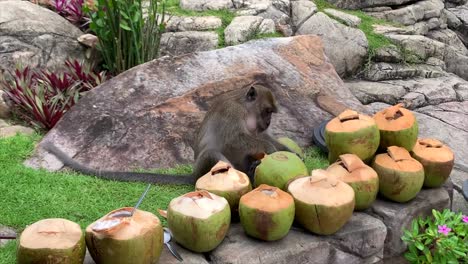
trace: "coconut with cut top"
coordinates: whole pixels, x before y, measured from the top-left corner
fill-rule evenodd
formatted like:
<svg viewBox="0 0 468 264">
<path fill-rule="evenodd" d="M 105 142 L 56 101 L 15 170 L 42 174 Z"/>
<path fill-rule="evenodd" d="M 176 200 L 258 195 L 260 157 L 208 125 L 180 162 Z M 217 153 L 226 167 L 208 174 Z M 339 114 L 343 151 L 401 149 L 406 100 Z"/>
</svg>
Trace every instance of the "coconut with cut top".
<svg viewBox="0 0 468 264">
<path fill-rule="evenodd" d="M 424 170 L 422 164 L 411 156 L 409 152 L 403 147 L 392 146 L 387 148 L 387 153 L 376 155 L 375 159 L 372 166 L 379 176 L 379 192 L 385 197 L 393 201 L 399 202 L 401 203 L 409 201 L 417 195 L 423 186 L 424 178 Z"/>
<path fill-rule="evenodd" d="M 126 207 L 112 211 L 86 227 L 86 243 L 89 251 L 93 259 L 96 263 L 110 263 L 114 264 L 125 263 L 158 263 L 162 251 L 163 241 L 163 231 L 161 223 L 158 217 L 151 213 L 137 209 L 132 216 L 131 214 L 133 207 Z"/>
<path fill-rule="evenodd" d="M 294 153 L 285 151 L 279 151 L 268 155 L 264 154 L 263 158 L 261 158 L 260 163 L 255 170 L 255 174 L 254 178 L 255 186 L 260 186 L 261 184 L 265 184 L 277 187 L 283 190 L 286 190 L 287 185 L 288 181 L 298 176 L 304 176 L 308 175 L 308 171 L 306 166 L 302 160 Z"/>
<path fill-rule="evenodd" d="M 240 197 L 252 190 L 249 178 L 246 174 L 231 167 L 227 162 L 219 161 L 208 173 L 198 179 L 195 186 L 197 190 L 205 190 L 225 198 L 228 202 L 233 213 L 238 211 Z"/>
<path fill-rule="evenodd" d="M 380 135 L 379 130 L 373 118 L 348 109 L 343 112 L 337 117 L 328 122 L 325 128 L 325 138 L 328 150 L 329 150 L 328 159 L 330 163 L 336 162 L 340 155 L 345 154 L 355 154 L 362 160 L 365 162 L 370 162 L 378 148 L 380 140 Z"/>
<path fill-rule="evenodd" d="M 353 154 L 344 154 L 339 156 L 339 160 L 327 168 L 327 172 L 338 177 L 338 179 L 344 181 L 352 187 L 355 193 L 355 210 L 363 210 L 368 208 L 375 201 L 379 188 L 379 181 L 378 176 L 374 169 L 367 165 L 357 156 Z"/>
<path fill-rule="evenodd" d="M 298 155 L 302 158 L 305 158 L 304 153 L 301 147 L 293 140 L 287 137 L 281 137 L 277 139 L 280 143 L 287 147 L 292 151 Z"/>
<path fill-rule="evenodd" d="M 422 164 L 424 168 L 424 186 L 433 188 L 434 187 L 439 187 L 444 184 L 444 183 L 450 175 L 454 165 L 454 154 L 450 148 L 438 140 L 434 139 L 419 139 L 415 145 L 412 151 L 412 156 Z"/>
<path fill-rule="evenodd" d="M 299 223 L 306 229 L 314 233 L 322 235 L 329 235 L 335 233 L 345 225 L 352 215 L 355 204 L 355 197 L 354 190 L 350 186 L 325 170 L 312 170 L 312 176 L 299 178 L 292 181 L 288 186 L 288 192 L 293 196 L 295 203 L 295 220 Z"/>
<path fill-rule="evenodd" d="M 34 263 L 44 263 L 57 264 L 61 263 L 68 264 L 81 264 L 84 260 L 86 249 L 84 234 L 78 224 L 66 219 L 56 218 L 50 219 L 43 219 L 28 226 L 22 233 L 19 239 L 17 250 L 17 263 L 21 264 Z"/>
<path fill-rule="evenodd" d="M 257 188 L 241 197 L 239 205 L 239 212 L 241 223 L 245 232 L 251 236 L 262 240 L 271 241 L 280 239 L 287 235 L 294 220 L 295 210 L 294 201 L 290 194 L 283 191 L 277 187 L 270 186 L 263 184 Z"/>
<path fill-rule="evenodd" d="M 397 104 L 374 114 L 374 118 L 380 131 L 380 149 L 385 150 L 390 146 L 399 146 L 404 148 L 409 151 L 411 151 L 417 140 L 419 130 L 417 120 L 412 112 L 402 107 L 402 104 Z"/>
<path fill-rule="evenodd" d="M 209 192 L 202 190 L 188 193 L 173 199 L 170 203 L 167 212 L 167 222 L 175 240 L 184 247 L 195 252 L 207 252 L 216 248 L 223 240 L 229 228 L 231 219 L 231 213 L 228 201 L 225 198 Z"/>
</svg>

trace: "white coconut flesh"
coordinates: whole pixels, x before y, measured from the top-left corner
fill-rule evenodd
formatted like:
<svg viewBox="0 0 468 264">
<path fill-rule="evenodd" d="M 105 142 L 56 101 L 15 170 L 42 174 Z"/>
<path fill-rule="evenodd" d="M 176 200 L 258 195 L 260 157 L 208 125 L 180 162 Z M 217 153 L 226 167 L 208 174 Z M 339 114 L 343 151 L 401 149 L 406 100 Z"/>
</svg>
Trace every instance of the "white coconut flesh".
<svg viewBox="0 0 468 264">
<path fill-rule="evenodd" d="M 68 249 L 77 245 L 83 235 L 79 225 L 66 219 L 54 218 L 52 219 L 47 219 L 41 220 L 27 227 L 22 233 L 20 239 L 20 245 L 25 248 L 36 249 L 46 248 L 53 249 Z"/>
<path fill-rule="evenodd" d="M 211 190 L 224 191 L 236 191 L 244 189 L 248 187 L 250 183 L 248 176 L 244 173 L 233 168 L 227 163 L 220 160 L 208 173 L 198 179 L 196 183 L 196 188 L 199 189 Z"/>
<path fill-rule="evenodd" d="M 197 192 L 192 192 L 173 199 L 170 203 L 169 206 L 172 211 L 188 216 L 200 219 L 206 219 L 215 214 L 223 210 L 228 204 L 227 200 L 224 198 L 208 192 L 206 191 L 195 191 Z"/>
<path fill-rule="evenodd" d="M 129 207 L 118 209 L 109 213 L 96 221 L 87 227 L 86 231 L 91 232 L 98 237 L 111 237 L 117 240 L 128 240 L 144 234 L 161 224 L 159 219 L 152 213 L 140 210 L 136 210 L 133 216 L 128 216 L 133 208 Z"/>
<path fill-rule="evenodd" d="M 412 151 L 419 157 L 427 161 L 436 162 L 449 162 L 454 160 L 454 155 L 451 149 L 438 140 L 434 139 L 418 139 L 416 144 Z"/>
<path fill-rule="evenodd" d="M 336 133 L 340 133 L 344 132 L 349 133 L 357 131 L 361 129 L 369 127 L 375 125 L 375 121 L 372 117 L 360 114 L 358 112 L 350 110 L 346 110 L 337 117 L 328 122 L 326 126 L 326 130 L 332 132 Z"/>
<path fill-rule="evenodd" d="M 357 182 L 370 180 L 378 177 L 376 172 L 370 167 L 363 162 L 357 155 L 351 154 L 344 154 L 339 156 L 340 160 L 327 168 L 327 172 L 332 175 L 336 176 L 337 178 L 346 182 Z"/>
<path fill-rule="evenodd" d="M 401 147 L 393 146 L 387 148 L 387 154 L 381 154 L 377 155 L 375 159 L 375 163 L 386 168 L 399 171 L 412 172 L 417 172 L 422 170 L 423 168 L 421 163 L 411 157 L 411 156 L 407 150 Z"/>
<path fill-rule="evenodd" d="M 415 117 L 412 112 L 402 107 L 403 105 L 400 104 L 387 108 L 375 114 L 374 118 L 380 130 L 391 131 L 397 131 L 410 128 L 413 126 L 416 121 Z"/>
<path fill-rule="evenodd" d="M 240 203 L 248 207 L 257 209 L 258 210 L 266 212 L 275 212 L 282 209 L 290 207 L 294 202 L 292 197 L 287 193 L 276 187 L 270 186 L 265 184 L 261 184 L 260 186 L 250 192 L 246 194 L 241 197 Z"/>
<path fill-rule="evenodd" d="M 323 170 L 313 170 L 311 176 L 299 178 L 290 183 L 288 187 L 289 192 L 298 200 L 307 204 L 322 205 L 324 206 L 335 207 L 350 203 L 354 200 L 354 190 L 349 185 L 342 181 L 336 179 L 336 177 Z"/>
</svg>

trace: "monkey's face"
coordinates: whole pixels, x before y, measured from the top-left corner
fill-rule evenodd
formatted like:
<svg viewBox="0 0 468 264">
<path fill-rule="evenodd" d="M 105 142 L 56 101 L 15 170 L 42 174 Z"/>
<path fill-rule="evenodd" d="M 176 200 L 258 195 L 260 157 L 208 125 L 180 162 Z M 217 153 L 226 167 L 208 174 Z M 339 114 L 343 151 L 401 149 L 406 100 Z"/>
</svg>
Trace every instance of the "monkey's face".
<svg viewBox="0 0 468 264">
<path fill-rule="evenodd" d="M 263 86 L 253 85 L 248 91 L 246 96 L 247 108 L 248 112 L 247 123 L 249 131 L 254 132 L 260 133 L 268 129 L 271 122 L 272 114 L 277 112 L 277 106 L 276 101 L 273 95 L 269 89 Z M 255 127 L 252 127 L 253 123 L 255 123 Z"/>
</svg>

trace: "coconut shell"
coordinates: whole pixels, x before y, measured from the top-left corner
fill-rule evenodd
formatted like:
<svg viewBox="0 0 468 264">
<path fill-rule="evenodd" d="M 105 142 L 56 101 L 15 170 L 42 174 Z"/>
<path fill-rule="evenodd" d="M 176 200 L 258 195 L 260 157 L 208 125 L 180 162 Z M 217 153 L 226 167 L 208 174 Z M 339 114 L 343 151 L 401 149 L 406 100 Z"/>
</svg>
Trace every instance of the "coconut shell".
<svg viewBox="0 0 468 264">
<path fill-rule="evenodd" d="M 355 196 L 354 191 L 349 185 L 323 170 L 313 170 L 312 176 L 299 178 L 291 182 L 288 187 L 288 192 L 293 196 L 295 203 L 295 220 L 299 223 L 306 229 L 314 233 L 324 235 L 334 234 L 345 225 L 352 215 L 355 204 Z"/>
<path fill-rule="evenodd" d="M 414 147 L 412 151 L 412 156 L 422 164 L 424 168 L 425 177 L 424 180 L 424 187 L 439 187 L 444 184 L 444 183 L 450 175 L 454 165 L 454 154 L 450 148 L 445 145 L 441 142 L 435 139 L 419 139 Z"/>
<path fill-rule="evenodd" d="M 370 161 L 378 148 L 380 140 L 380 133 L 376 124 L 373 118 L 356 112 L 351 110 L 346 110 L 337 117 L 328 122 L 325 128 L 325 139 L 329 152 L 328 159 L 330 163 L 336 162 L 341 154 L 354 154 L 366 162 Z"/>
<path fill-rule="evenodd" d="M 300 146 L 294 141 L 292 139 L 285 137 L 281 137 L 277 139 L 280 143 L 286 146 L 292 151 L 299 155 L 301 158 L 305 158 L 304 153 Z"/>
<path fill-rule="evenodd" d="M 407 109 L 403 108 L 401 104 L 397 104 L 397 105 L 384 109 L 374 115 L 374 118 L 380 131 L 380 149 L 385 150 L 391 146 L 399 146 L 404 148 L 409 151 L 411 151 L 415 144 L 418 136 L 419 129 L 417 121 L 413 113 Z"/>
<path fill-rule="evenodd" d="M 226 235 L 230 225 L 231 217 L 231 213 L 229 205 L 226 199 L 215 194 L 204 191 L 194 191 L 173 199 L 170 203 L 167 212 L 167 222 L 174 238 L 179 244 L 188 249 L 195 252 L 207 252 L 216 248 L 223 240 Z"/>
<path fill-rule="evenodd" d="M 209 192 L 225 198 L 229 204 L 232 212 L 237 212 L 239 204 L 240 197 L 252 190 L 249 177 L 244 173 L 233 168 L 225 162 L 219 161 L 208 173 L 198 179 L 195 185 L 196 190 L 205 190 Z"/>
<path fill-rule="evenodd" d="M 51 219 L 43 219 L 28 226 L 22 233 L 19 239 L 17 251 L 17 263 L 22 264 L 32 263 L 71 264 L 81 264 L 84 260 L 86 249 L 84 234 L 79 225 L 69 220 L 57 218 Z"/>
<path fill-rule="evenodd" d="M 249 235 L 256 238 L 268 241 L 272 241 L 280 239 L 287 235 L 293 222 L 295 211 L 294 201 L 291 195 L 278 188 L 262 184 L 257 188 L 243 196 L 240 201 L 239 210 L 240 220 L 245 232 Z"/>
<path fill-rule="evenodd" d="M 418 194 L 422 187 L 424 180 L 424 170 L 422 164 L 413 158 L 405 148 L 394 146 L 392 146 L 387 149 L 387 153 L 377 155 L 372 166 L 379 176 L 379 192 L 385 197 L 393 201 L 402 203 L 411 200 Z"/>
<path fill-rule="evenodd" d="M 344 154 L 340 156 L 340 160 L 327 168 L 327 172 L 338 177 L 338 179 L 343 181 L 351 186 L 355 193 L 355 210 L 363 210 L 368 208 L 375 201 L 379 188 L 379 183 L 378 176 L 374 169 L 367 165 L 354 154 Z"/>
</svg>

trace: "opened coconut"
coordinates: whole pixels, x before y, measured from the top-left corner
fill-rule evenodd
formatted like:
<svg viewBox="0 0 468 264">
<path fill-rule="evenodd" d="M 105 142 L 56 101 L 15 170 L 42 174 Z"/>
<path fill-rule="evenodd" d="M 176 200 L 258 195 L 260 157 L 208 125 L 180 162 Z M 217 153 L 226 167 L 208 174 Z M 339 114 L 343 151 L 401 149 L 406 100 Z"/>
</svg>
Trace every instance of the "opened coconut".
<svg viewBox="0 0 468 264">
<path fill-rule="evenodd" d="M 402 107 L 402 103 L 397 105 L 387 108 L 375 114 L 374 118 L 380 131 L 380 148 L 385 151 L 390 146 L 399 146 L 404 148 L 409 151 L 411 151 L 416 142 L 418 135 L 418 124 L 414 114 L 410 111 Z"/>
<path fill-rule="evenodd" d="M 335 176 L 339 179 L 350 185 L 353 189 L 355 193 L 355 210 L 362 210 L 366 209 L 375 201 L 379 188 L 379 182 L 377 173 L 372 168 L 367 165 L 354 154 L 344 154 L 339 156 L 339 161 L 327 168 L 327 172 Z"/>
<path fill-rule="evenodd" d="M 312 170 L 312 176 L 299 178 L 292 181 L 288 186 L 288 190 L 294 198 L 295 204 L 295 220 L 299 223 L 306 229 L 314 233 L 324 235 L 329 235 L 336 232 L 345 225 L 352 215 L 355 204 L 355 197 L 354 190 L 349 185 L 323 170 Z"/>
<path fill-rule="evenodd" d="M 440 187 L 447 179 L 449 177 L 454 165 L 454 155 L 450 148 L 445 145 L 441 142 L 437 140 L 433 139 L 419 139 L 414 147 L 412 151 L 412 156 L 422 164 L 424 168 L 424 186 L 429 187 Z"/>
<path fill-rule="evenodd" d="M 422 164 L 411 157 L 410 153 L 403 147 L 392 146 L 387 148 L 387 153 L 377 155 L 372 166 L 379 176 L 379 192 L 385 197 L 393 201 L 400 202 L 406 202 L 414 198 L 418 194 L 422 187 L 424 180 L 424 170 Z"/>
<path fill-rule="evenodd" d="M 198 179 L 196 183 L 196 190 L 205 190 L 225 198 L 229 204 L 232 212 L 237 212 L 239 205 L 239 200 L 241 196 L 252 190 L 249 178 L 246 174 L 231 167 L 227 162 L 219 161 L 208 173 Z"/>
<path fill-rule="evenodd" d="M 285 137 L 281 137 L 277 139 L 280 143 L 287 147 L 292 151 L 298 155 L 302 158 L 304 158 L 304 153 L 300 146 L 294 141 L 292 139 Z"/>
<path fill-rule="evenodd" d="M 262 240 L 271 241 L 277 240 L 287 235 L 294 219 L 295 210 L 294 201 L 290 194 L 287 193 L 278 188 L 262 184 L 257 188 L 246 194 L 240 199 L 239 212 L 241 223 L 246 233 L 251 236 Z"/>
<path fill-rule="evenodd" d="M 377 126 L 373 118 L 366 115 L 360 114 L 355 111 L 350 110 L 346 110 L 337 117 L 328 122 L 325 128 L 325 138 L 327 146 L 329 150 L 328 159 L 330 163 L 334 162 L 343 154 L 355 154 L 362 160 L 366 162 L 370 161 L 378 148 L 380 140 L 380 134 Z"/>
<path fill-rule="evenodd" d="M 260 164 L 256 167 L 254 176 L 255 186 L 260 186 L 261 184 L 265 184 L 277 187 L 283 190 L 286 190 L 286 185 L 288 181 L 298 176 L 303 176 L 308 175 L 308 171 L 306 166 L 302 160 L 295 154 L 290 152 L 284 151 L 278 151 L 280 152 L 275 152 L 269 155 L 265 154 L 261 160 L 260 159 Z"/>
<path fill-rule="evenodd" d="M 179 197 L 173 199 L 170 203 L 167 212 L 167 222 L 175 240 L 184 247 L 195 252 L 207 252 L 216 248 L 223 240 L 230 226 L 231 214 L 229 205 L 226 199 L 215 194 L 203 190 L 188 193 Z"/>
<path fill-rule="evenodd" d="M 86 243 L 89 251 L 93 259 L 96 263 L 123 263 L 158 263 L 162 251 L 163 241 L 163 231 L 160 219 L 152 213 L 140 210 L 135 210 L 133 216 L 131 215 L 132 207 L 127 207 L 114 210 L 88 226 L 86 229 Z"/>
<path fill-rule="evenodd" d="M 49 263 L 53 264 L 57 263 L 74 264 L 81 264 L 84 260 L 86 249 L 85 241 L 83 232 L 78 224 L 68 220 L 59 218 L 43 219 L 28 226 L 22 233 L 19 240 L 17 251 L 17 263 Z"/>
</svg>

